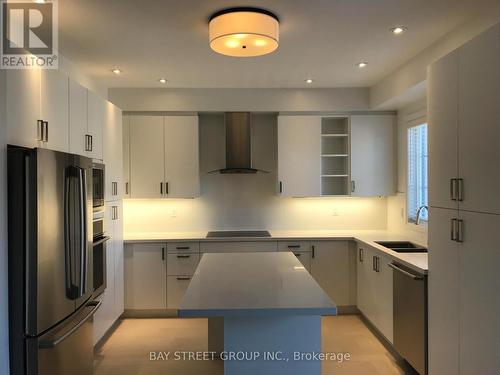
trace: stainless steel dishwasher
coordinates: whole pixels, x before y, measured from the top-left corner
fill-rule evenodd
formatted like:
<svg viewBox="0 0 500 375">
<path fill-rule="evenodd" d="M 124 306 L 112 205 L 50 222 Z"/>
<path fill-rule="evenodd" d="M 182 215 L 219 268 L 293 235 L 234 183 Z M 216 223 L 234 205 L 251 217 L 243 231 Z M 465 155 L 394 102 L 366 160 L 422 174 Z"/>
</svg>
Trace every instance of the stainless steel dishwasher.
<svg viewBox="0 0 500 375">
<path fill-rule="evenodd" d="M 393 286 L 394 290 L 393 297 L 393 326 L 394 330 L 393 339 L 393 343 L 396 350 L 418 373 L 422 375 L 427 374 L 427 276 L 396 262 L 392 262 L 389 266 L 393 269 Z"/>
</svg>

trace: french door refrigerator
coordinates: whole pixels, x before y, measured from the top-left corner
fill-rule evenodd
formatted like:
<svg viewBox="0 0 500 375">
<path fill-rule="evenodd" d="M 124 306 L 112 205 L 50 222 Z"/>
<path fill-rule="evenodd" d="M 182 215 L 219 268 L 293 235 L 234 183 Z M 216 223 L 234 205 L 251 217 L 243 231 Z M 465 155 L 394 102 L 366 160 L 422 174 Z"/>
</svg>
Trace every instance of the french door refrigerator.
<svg viewBox="0 0 500 375">
<path fill-rule="evenodd" d="M 90 375 L 93 371 L 92 317 L 100 303 L 92 300 L 93 283 L 92 265 L 92 160 L 85 157 L 38 148 L 32 149 L 9 146 L 8 151 L 9 261 L 9 291 L 10 361 L 11 375 Z"/>
</svg>

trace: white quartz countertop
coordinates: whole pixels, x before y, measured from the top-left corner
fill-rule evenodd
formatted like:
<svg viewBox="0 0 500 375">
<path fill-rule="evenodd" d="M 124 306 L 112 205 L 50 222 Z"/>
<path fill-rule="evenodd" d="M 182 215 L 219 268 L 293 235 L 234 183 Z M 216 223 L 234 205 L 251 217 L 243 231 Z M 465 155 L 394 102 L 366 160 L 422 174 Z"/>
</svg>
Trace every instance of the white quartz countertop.
<svg viewBox="0 0 500 375">
<path fill-rule="evenodd" d="M 310 230 L 298 231 L 270 230 L 271 237 L 229 238 L 206 238 L 207 231 L 193 232 L 129 232 L 125 233 L 124 239 L 126 243 L 147 242 L 155 242 L 162 241 L 166 242 L 189 241 L 211 241 L 217 242 L 228 241 L 232 242 L 245 241 L 269 241 L 292 240 L 353 240 L 370 247 L 417 271 L 426 274 L 428 269 L 428 258 L 427 253 L 397 253 L 378 244 L 374 241 L 410 241 L 422 246 L 426 247 L 426 244 L 418 242 L 404 234 L 381 230 Z"/>
<path fill-rule="evenodd" d="M 267 252 L 265 253 L 208 253 L 203 255 L 180 305 L 178 312 L 180 317 L 214 317 L 237 316 L 269 316 L 292 315 L 336 315 L 336 306 L 292 253 L 284 252 Z"/>
</svg>

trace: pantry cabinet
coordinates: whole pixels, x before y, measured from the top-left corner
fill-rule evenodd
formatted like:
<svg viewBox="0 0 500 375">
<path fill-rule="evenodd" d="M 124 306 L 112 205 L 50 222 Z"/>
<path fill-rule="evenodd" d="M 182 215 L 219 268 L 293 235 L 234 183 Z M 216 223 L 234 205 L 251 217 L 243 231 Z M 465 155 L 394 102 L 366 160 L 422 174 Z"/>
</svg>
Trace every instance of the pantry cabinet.
<svg viewBox="0 0 500 375">
<path fill-rule="evenodd" d="M 394 155 L 394 146 L 395 116 L 391 115 L 354 115 L 350 117 L 351 163 L 351 196 L 386 196 L 395 194 L 395 185 L 394 172 L 395 168 Z"/>
<path fill-rule="evenodd" d="M 357 282 L 357 304 L 358 308 L 363 314 L 385 337 L 389 342 L 393 343 L 393 278 L 392 269 L 387 266 L 392 259 L 365 245 L 358 245 Z"/>
<path fill-rule="evenodd" d="M 103 131 L 103 140 L 105 145 L 104 149 L 103 158 L 105 165 L 105 201 L 111 201 L 121 199 L 123 196 L 123 164 L 121 156 L 123 154 L 122 129 L 122 114 L 120 109 L 110 102 L 106 102 L 106 113 Z"/>
<path fill-rule="evenodd" d="M 125 246 L 125 252 L 124 268 L 125 272 L 125 309 L 132 310 L 157 309 L 166 309 L 167 305 L 167 299 L 166 247 L 166 243 L 138 243 Z"/>
<path fill-rule="evenodd" d="M 199 195 L 198 116 L 130 116 L 130 198 L 184 198 L 195 197 Z"/>
<path fill-rule="evenodd" d="M 71 153 L 87 156 L 90 148 L 90 141 L 88 132 L 87 97 L 87 89 L 69 78 L 69 148 Z"/>
</svg>

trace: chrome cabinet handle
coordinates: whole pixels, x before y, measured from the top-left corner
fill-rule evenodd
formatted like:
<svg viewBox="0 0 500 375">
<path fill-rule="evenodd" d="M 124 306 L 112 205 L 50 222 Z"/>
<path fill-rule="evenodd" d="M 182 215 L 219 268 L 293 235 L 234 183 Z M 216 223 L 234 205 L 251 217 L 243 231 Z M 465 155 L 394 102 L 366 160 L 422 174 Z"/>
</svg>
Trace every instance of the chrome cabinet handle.
<svg viewBox="0 0 500 375">
<path fill-rule="evenodd" d="M 190 255 L 177 255 L 177 258 L 190 258 Z"/>
<path fill-rule="evenodd" d="M 185 280 L 189 280 L 192 278 L 188 277 L 176 277 L 177 280 L 181 281 Z"/>
<path fill-rule="evenodd" d="M 458 219 L 456 220 L 457 224 L 457 229 L 456 242 L 462 243 L 463 241 L 463 221 L 462 219 Z"/>
<path fill-rule="evenodd" d="M 48 142 L 49 136 L 49 126 L 48 121 L 44 121 L 43 124 L 43 125 L 45 129 L 44 133 L 42 133 L 43 137 L 43 139 L 41 139 L 45 142 Z"/>
<path fill-rule="evenodd" d="M 457 219 L 453 218 L 450 221 L 450 239 L 453 241 L 455 241 L 455 223 Z"/>
<path fill-rule="evenodd" d="M 451 178 L 450 181 L 450 199 L 454 201 L 456 201 L 456 180 L 455 178 Z"/>
<path fill-rule="evenodd" d="M 355 192 L 356 186 L 355 182 L 353 179 L 351 182 L 351 192 Z"/>
<path fill-rule="evenodd" d="M 300 257 L 301 255 L 301 253 L 293 253 L 296 257 Z"/>
<path fill-rule="evenodd" d="M 118 195 L 118 183 L 116 182 L 112 182 L 112 195 L 114 196 Z"/>
<path fill-rule="evenodd" d="M 129 182 L 126 182 L 125 185 L 125 194 L 128 195 L 129 193 Z"/>
<path fill-rule="evenodd" d="M 359 248 L 359 262 L 363 262 L 363 249 L 361 248 Z"/>
<path fill-rule="evenodd" d="M 461 201 L 463 201 L 463 180 L 462 178 L 458 178 L 457 180 L 456 178 L 457 191 L 457 195 L 456 200 Z"/>
<path fill-rule="evenodd" d="M 389 263 L 388 266 L 394 270 L 395 270 L 413 279 L 414 280 L 423 280 L 423 277 L 421 276 L 415 275 L 402 269 L 396 265 L 392 263 Z"/>
<path fill-rule="evenodd" d="M 44 121 L 42 120 L 37 120 L 37 140 L 43 142 L 44 140 Z"/>
</svg>

